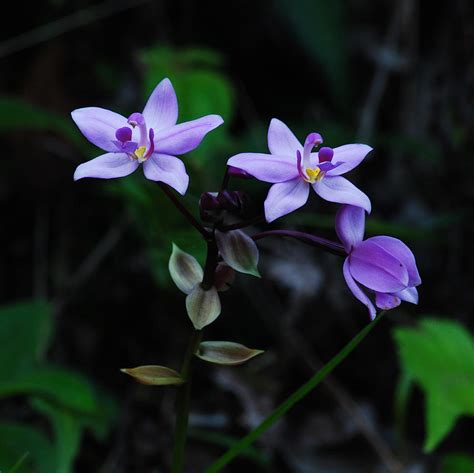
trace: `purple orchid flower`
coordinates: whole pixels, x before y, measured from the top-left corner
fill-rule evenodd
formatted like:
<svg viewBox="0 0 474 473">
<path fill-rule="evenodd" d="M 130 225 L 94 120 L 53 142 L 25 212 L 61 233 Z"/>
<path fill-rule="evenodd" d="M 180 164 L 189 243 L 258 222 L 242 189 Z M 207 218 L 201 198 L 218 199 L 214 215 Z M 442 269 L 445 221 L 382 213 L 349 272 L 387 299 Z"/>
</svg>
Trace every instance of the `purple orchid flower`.
<svg viewBox="0 0 474 473">
<path fill-rule="evenodd" d="M 206 134 L 223 123 L 223 119 L 218 115 L 210 115 L 177 125 L 178 111 L 177 97 L 169 79 L 164 79 L 156 87 L 149 98 L 142 113 L 136 112 L 130 115 L 128 119 L 114 112 L 102 108 L 90 107 L 74 110 L 71 115 L 76 124 L 87 139 L 107 153 L 78 166 L 74 174 L 74 180 L 89 177 L 107 179 L 127 176 L 136 170 L 142 162 L 145 177 L 154 181 L 162 181 L 184 195 L 188 187 L 189 179 L 183 162 L 175 156 L 194 150 L 201 142 Z"/>
<path fill-rule="evenodd" d="M 343 273 L 347 284 L 354 296 L 368 308 L 371 318 L 375 318 L 376 310 L 373 304 L 361 287 L 363 286 L 375 294 L 375 303 L 378 308 L 388 310 L 398 306 L 403 301 L 418 304 L 418 293 L 416 287 L 421 284 L 421 280 L 413 253 L 403 242 L 395 238 L 387 236 L 375 236 L 363 241 L 365 225 L 365 214 L 362 208 L 349 205 L 344 205 L 338 212 L 336 218 L 336 231 L 348 255 L 343 266 Z"/>
<path fill-rule="evenodd" d="M 268 132 L 268 146 L 271 154 L 255 153 L 241 153 L 230 158 L 227 164 L 234 167 L 239 168 L 260 180 L 274 184 L 270 189 L 264 205 L 266 220 L 270 222 L 299 208 L 308 201 L 310 184 L 317 194 L 327 201 L 358 206 L 370 213 L 371 205 L 369 198 L 361 191 L 341 175 L 355 168 L 373 148 L 363 144 L 349 144 L 332 149 L 327 147 L 320 148 L 319 152 L 311 153 L 313 148 L 322 144 L 323 140 L 319 133 L 310 133 L 307 137 L 303 147 L 285 123 L 273 118 L 270 124 Z"/>
</svg>

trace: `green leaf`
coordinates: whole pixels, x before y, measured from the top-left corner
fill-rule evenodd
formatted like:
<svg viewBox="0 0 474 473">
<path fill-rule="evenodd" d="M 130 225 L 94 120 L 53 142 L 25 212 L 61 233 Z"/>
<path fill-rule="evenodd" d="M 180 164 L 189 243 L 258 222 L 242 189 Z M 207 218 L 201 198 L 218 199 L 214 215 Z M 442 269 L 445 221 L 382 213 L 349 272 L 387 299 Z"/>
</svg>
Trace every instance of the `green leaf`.
<svg viewBox="0 0 474 473">
<path fill-rule="evenodd" d="M 446 455 L 442 460 L 440 468 L 440 473 L 469 473 L 474 472 L 474 457 L 463 454 L 454 453 Z"/>
<path fill-rule="evenodd" d="M 304 398 L 316 388 L 319 384 L 324 379 L 357 347 L 376 325 L 383 316 L 384 312 L 380 312 L 379 316 L 365 327 L 335 356 L 307 382 L 294 392 L 267 417 L 263 422 L 235 444 L 223 455 L 213 463 L 210 467 L 205 470 L 205 473 L 216 473 L 220 471 L 235 458 L 240 455 L 274 424 L 281 418 L 296 404 Z"/>
<path fill-rule="evenodd" d="M 7 470 L 7 468 L 13 468 L 20 458 L 28 452 L 28 455 L 16 471 L 18 473 L 50 473 L 56 471 L 54 467 L 54 455 L 53 448 L 51 444 L 44 434 L 30 426 L 17 423 L 7 422 L 0 422 L 0 468 Z"/>
<path fill-rule="evenodd" d="M 462 415 L 474 415 L 474 341 L 471 335 L 458 323 L 444 319 L 423 319 L 418 328 L 400 328 L 395 331 L 395 339 L 398 345 L 401 363 L 408 376 L 420 385 L 426 394 L 426 434 L 424 450 L 429 453 L 441 442 L 454 426 L 457 419 Z"/>
<path fill-rule="evenodd" d="M 52 424 L 54 432 L 54 449 L 55 467 L 54 471 L 65 473 L 72 472 L 74 461 L 79 449 L 81 437 L 83 429 L 83 423 L 80 417 L 76 416 L 70 411 L 62 407 L 42 399 L 34 399 L 32 403 L 34 408 L 49 418 Z"/>
<path fill-rule="evenodd" d="M 21 302 L 23 303 L 0 307 L 0 391 L 2 380 L 9 380 L 18 373 L 29 368 L 42 357 L 48 344 L 52 328 L 51 321 L 51 306 L 44 302 Z"/>
<path fill-rule="evenodd" d="M 143 384 L 156 386 L 169 385 L 182 385 L 185 381 L 180 374 L 174 370 L 164 366 L 154 365 L 146 365 L 133 368 L 128 368 L 121 369 L 122 372 L 131 376 L 139 382 Z"/>
<path fill-rule="evenodd" d="M 28 130 L 53 131 L 58 133 L 79 144 L 83 143 L 83 138 L 74 125 L 69 115 L 63 116 L 42 110 L 42 109 L 20 99 L 9 97 L 0 97 L 0 132 L 7 132 L 19 130 Z"/>
<path fill-rule="evenodd" d="M 0 383 L 0 398 L 16 395 L 20 395 L 31 394 L 46 398 L 59 404 L 76 411 L 92 414 L 96 411 L 97 405 L 93 390 L 87 380 L 81 375 L 57 368 L 51 367 L 41 367 L 28 372 L 21 373 L 11 380 Z"/>
</svg>

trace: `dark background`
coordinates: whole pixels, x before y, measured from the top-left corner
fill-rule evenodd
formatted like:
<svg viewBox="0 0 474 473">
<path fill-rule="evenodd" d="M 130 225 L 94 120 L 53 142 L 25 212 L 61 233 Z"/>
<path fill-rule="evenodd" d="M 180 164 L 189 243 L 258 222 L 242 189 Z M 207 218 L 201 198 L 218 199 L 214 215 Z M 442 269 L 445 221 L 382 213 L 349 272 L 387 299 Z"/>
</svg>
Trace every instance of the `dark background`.
<svg viewBox="0 0 474 473">
<path fill-rule="evenodd" d="M 335 373 L 333 379 L 305 399 L 257 444 L 272 461 L 266 468 L 248 459 L 239 459 L 224 471 L 343 472 L 384 471 L 393 459 L 422 471 L 434 471 L 442 455 L 450 451 L 472 452 L 473 419 L 463 418 L 432 456 L 420 453 L 424 433 L 423 396 L 417 389 L 410 402 L 404 449 L 395 443 L 394 394 L 400 369 L 391 329 L 430 314 L 455 320 L 472 329 L 473 281 L 471 268 L 473 180 L 472 134 L 474 69 L 472 60 L 473 28 L 471 2 L 380 1 L 239 1 L 235 2 L 157 1 L 104 3 L 59 1 L 10 4 L 11 12 L 2 16 L 0 94 L 21 100 L 58 117 L 64 125 L 39 126 L 27 110 L 1 116 L 2 170 L 0 177 L 1 240 L 0 265 L 0 298 L 4 304 L 31 298 L 49 299 L 54 305 L 55 333 L 47 358 L 65 367 L 81 372 L 115 399 L 119 406 L 110 434 L 103 443 L 86 433 L 76 463 L 76 472 L 167 472 L 172 434 L 174 388 L 143 387 L 119 372 L 120 367 L 156 363 L 178 368 L 191 329 L 181 293 L 169 281 L 166 263 L 176 231 L 183 249 L 202 257 L 202 246 L 182 234 L 185 224 L 171 209 L 157 187 L 144 182 L 140 171 L 127 180 L 146 189 L 144 206 L 136 201 L 125 185 L 95 180 L 71 181 L 76 165 L 99 154 L 70 127 L 69 111 L 85 106 L 100 106 L 128 114 L 141 110 L 148 91 L 166 75 L 177 84 L 178 101 L 183 111 L 182 95 L 212 95 L 214 88 L 186 90 L 186 74 L 202 68 L 216 74 L 228 93 L 222 111 L 204 103 L 201 114 L 223 113 L 226 127 L 214 131 L 204 155 L 185 157 L 192 184 L 184 203 L 196 212 L 199 193 L 218 188 L 227 158 L 240 151 L 266 151 L 266 129 L 272 116 L 282 119 L 302 140 L 311 130 L 324 134 L 328 147 L 357 141 L 370 144 L 375 150 L 349 178 L 371 197 L 374 210 L 369 234 L 391 234 L 404 240 L 414 251 L 423 281 L 418 307 L 405 304 L 393 311 Z M 261 281 L 240 274 L 232 290 L 222 295 L 223 315 L 206 330 L 205 339 L 233 340 L 266 350 L 266 354 L 240 368 L 221 368 L 196 362 L 187 471 L 202 472 L 224 449 L 201 432 L 206 430 L 240 438 L 341 348 L 369 320 L 364 307 L 353 299 L 342 278 L 342 260 L 294 242 L 277 239 L 261 242 Z M 336 207 L 313 198 L 305 209 L 274 223 L 273 228 L 299 228 L 335 239 L 332 223 Z M 265 196 L 267 185 L 233 181 L 233 189 L 245 188 L 252 197 L 252 208 L 258 210 Z M 198 47 L 217 55 L 211 61 L 183 59 L 183 51 Z M 79 11 L 86 13 L 62 24 L 66 31 L 56 33 L 50 23 Z M 367 438 L 354 418 L 357 412 L 362 416 Z M 32 37 L 16 36 L 34 29 Z"/>
</svg>

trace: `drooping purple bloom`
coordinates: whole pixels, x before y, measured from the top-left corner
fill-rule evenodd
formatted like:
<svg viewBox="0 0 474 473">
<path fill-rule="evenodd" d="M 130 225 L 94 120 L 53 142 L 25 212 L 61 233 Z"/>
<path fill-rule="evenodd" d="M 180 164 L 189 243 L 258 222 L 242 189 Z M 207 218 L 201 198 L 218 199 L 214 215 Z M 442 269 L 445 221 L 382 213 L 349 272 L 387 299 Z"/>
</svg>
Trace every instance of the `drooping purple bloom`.
<svg viewBox="0 0 474 473">
<path fill-rule="evenodd" d="M 190 182 L 183 162 L 175 156 L 194 150 L 201 142 L 207 133 L 223 123 L 223 119 L 218 115 L 210 115 L 177 125 L 178 111 L 177 97 L 169 79 L 165 79 L 159 83 L 150 96 L 142 113 L 136 112 L 131 114 L 128 119 L 114 112 L 102 108 L 90 107 L 74 110 L 71 115 L 76 124 L 87 139 L 107 153 L 78 166 L 74 175 L 74 180 L 89 177 L 107 179 L 127 176 L 136 170 L 142 162 L 145 176 L 151 180 L 164 182 L 180 193 L 184 195 Z"/>
<path fill-rule="evenodd" d="M 365 214 L 362 208 L 344 204 L 338 212 L 336 218 L 336 231 L 348 255 L 343 266 L 343 273 L 347 284 L 355 297 L 368 307 L 371 318 L 375 318 L 376 312 L 375 307 L 363 288 L 375 295 L 375 304 L 379 309 L 388 310 L 398 306 L 403 301 L 418 304 L 418 293 L 416 288 L 421 282 L 413 253 L 403 242 L 395 238 L 387 236 L 376 236 L 364 240 Z"/>
<path fill-rule="evenodd" d="M 318 195 L 327 201 L 358 206 L 370 213 L 371 205 L 369 198 L 361 191 L 341 175 L 356 167 L 373 148 L 363 144 L 349 144 L 332 149 L 327 147 L 320 148 L 318 152 L 312 152 L 313 148 L 322 144 L 323 140 L 319 133 L 309 133 L 303 147 L 288 127 L 278 119 L 272 119 L 268 132 L 268 146 L 271 154 L 255 153 L 243 153 L 235 155 L 228 160 L 228 165 L 241 169 L 262 181 L 274 184 L 270 189 L 264 205 L 266 220 L 270 222 L 303 206 L 308 201 L 310 185 Z"/>
</svg>

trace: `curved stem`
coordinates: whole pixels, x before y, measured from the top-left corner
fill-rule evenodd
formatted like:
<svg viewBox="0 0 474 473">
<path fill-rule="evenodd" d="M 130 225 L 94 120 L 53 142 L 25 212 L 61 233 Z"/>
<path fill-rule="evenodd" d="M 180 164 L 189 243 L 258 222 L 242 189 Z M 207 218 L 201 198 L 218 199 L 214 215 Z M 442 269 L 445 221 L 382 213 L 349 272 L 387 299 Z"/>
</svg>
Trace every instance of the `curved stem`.
<svg viewBox="0 0 474 473">
<path fill-rule="evenodd" d="M 156 182 L 159 186 L 176 207 L 194 228 L 200 232 L 204 239 L 209 240 L 210 232 L 204 228 L 204 227 L 186 208 L 176 197 L 171 190 L 168 185 L 161 182 Z"/>
<path fill-rule="evenodd" d="M 271 236 L 280 236 L 294 238 L 309 245 L 317 247 L 333 254 L 346 257 L 347 253 L 342 244 L 327 239 L 303 232 L 290 230 L 271 230 L 259 233 L 252 236 L 254 241 Z"/>
<path fill-rule="evenodd" d="M 208 468 L 205 471 L 205 473 L 216 473 L 221 471 L 229 463 L 256 440 L 295 405 L 305 397 L 354 350 L 375 326 L 383 316 L 384 312 L 382 311 L 377 318 L 363 328 L 347 345 L 307 382 L 294 392 L 281 404 L 258 426 L 234 445 L 223 455 Z"/>
</svg>

